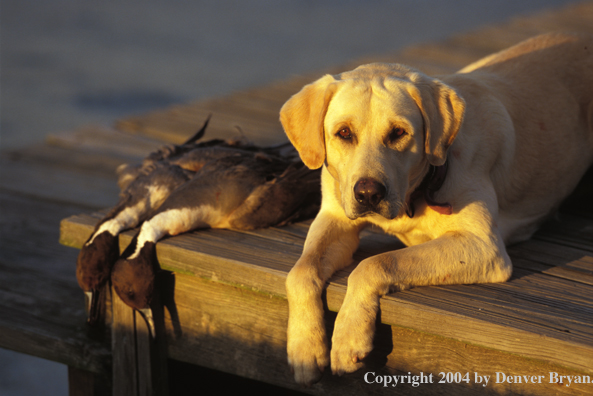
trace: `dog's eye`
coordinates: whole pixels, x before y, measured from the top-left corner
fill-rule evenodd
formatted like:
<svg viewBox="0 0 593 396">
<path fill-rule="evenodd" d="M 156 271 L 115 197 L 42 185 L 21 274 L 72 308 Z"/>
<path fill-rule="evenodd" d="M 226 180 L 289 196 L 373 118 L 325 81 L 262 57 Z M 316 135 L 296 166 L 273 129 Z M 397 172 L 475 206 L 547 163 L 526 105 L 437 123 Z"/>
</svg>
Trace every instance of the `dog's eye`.
<svg viewBox="0 0 593 396">
<path fill-rule="evenodd" d="M 393 127 L 388 136 L 388 138 L 390 142 L 394 142 L 396 141 L 404 135 L 406 134 L 406 133 L 405 129 L 398 127 Z"/>
<path fill-rule="evenodd" d="M 343 128 L 338 131 L 337 135 L 343 139 L 351 139 L 351 132 L 349 128 Z"/>
</svg>

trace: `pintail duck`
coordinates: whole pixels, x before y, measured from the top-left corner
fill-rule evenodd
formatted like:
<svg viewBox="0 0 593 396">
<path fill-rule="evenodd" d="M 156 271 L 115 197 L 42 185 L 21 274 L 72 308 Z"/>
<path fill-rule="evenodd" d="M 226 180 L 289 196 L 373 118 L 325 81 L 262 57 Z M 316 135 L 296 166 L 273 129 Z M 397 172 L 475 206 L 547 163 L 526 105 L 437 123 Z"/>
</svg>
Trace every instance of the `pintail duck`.
<svg viewBox="0 0 593 396">
<path fill-rule="evenodd" d="M 110 275 L 115 291 L 126 304 L 140 311 L 151 325 L 150 303 L 155 286 L 155 275 L 159 268 L 156 256 L 156 243 L 164 236 L 172 236 L 200 228 L 219 228 L 246 230 L 282 225 L 314 216 L 319 208 L 320 196 L 319 170 L 308 170 L 300 160 L 296 151 L 289 143 L 268 147 L 258 147 L 242 140 L 228 141 L 217 139 L 198 143 L 205 133 L 208 119 L 199 132 L 182 145 L 164 147 L 150 155 L 139 165 L 124 165 L 118 168 L 118 183 L 122 191 L 119 202 L 98 224 L 79 254 L 77 265 L 77 278 L 88 299 L 89 323 L 97 321 L 98 293 L 105 285 Z M 140 229 L 119 258 L 118 236 L 123 231 L 141 225 Z"/>
</svg>

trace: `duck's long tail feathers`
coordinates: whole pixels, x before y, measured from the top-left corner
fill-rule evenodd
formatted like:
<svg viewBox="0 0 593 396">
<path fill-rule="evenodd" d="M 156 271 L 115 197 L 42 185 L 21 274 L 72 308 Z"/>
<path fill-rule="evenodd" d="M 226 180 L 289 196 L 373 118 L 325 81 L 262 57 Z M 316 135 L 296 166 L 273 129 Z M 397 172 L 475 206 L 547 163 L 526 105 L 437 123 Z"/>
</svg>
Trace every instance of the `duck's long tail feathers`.
<svg viewBox="0 0 593 396">
<path fill-rule="evenodd" d="M 196 142 L 201 139 L 204 135 L 208 125 L 213 114 L 209 114 L 202 127 L 196 133 L 183 143 L 183 145 L 191 144 Z"/>
</svg>

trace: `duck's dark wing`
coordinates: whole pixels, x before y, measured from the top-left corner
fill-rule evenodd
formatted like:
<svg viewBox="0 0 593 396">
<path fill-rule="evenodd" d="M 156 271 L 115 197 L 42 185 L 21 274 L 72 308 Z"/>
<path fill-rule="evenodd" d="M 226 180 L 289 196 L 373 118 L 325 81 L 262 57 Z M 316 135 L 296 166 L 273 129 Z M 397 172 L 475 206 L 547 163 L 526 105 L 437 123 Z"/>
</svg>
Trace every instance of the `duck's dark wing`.
<svg viewBox="0 0 593 396">
<path fill-rule="evenodd" d="M 319 209 L 320 201 L 320 170 L 309 170 L 301 162 L 289 164 L 282 173 L 266 181 L 255 188 L 241 206 L 236 210 L 229 219 L 230 227 L 234 229 L 254 229 L 282 225 L 314 216 Z"/>
</svg>

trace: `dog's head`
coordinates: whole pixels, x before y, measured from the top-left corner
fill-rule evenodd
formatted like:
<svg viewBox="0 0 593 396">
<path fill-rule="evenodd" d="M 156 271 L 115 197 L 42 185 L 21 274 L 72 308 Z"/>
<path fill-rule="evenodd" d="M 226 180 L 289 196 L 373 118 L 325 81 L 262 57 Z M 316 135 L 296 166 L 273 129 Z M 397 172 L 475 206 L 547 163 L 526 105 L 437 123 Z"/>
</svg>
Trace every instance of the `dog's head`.
<svg viewBox="0 0 593 396">
<path fill-rule="evenodd" d="M 437 166 L 444 164 L 448 149 L 454 141 L 463 120 L 465 103 L 452 88 L 411 68 L 395 64 L 370 64 L 336 76 L 328 75 L 306 86 L 286 102 L 281 110 L 280 119 L 286 133 L 307 166 L 315 170 L 325 164 L 337 184 L 342 206 L 347 216 L 352 219 L 375 213 L 391 220 L 404 212 L 410 195 L 419 184 L 431 164 Z"/>
</svg>

